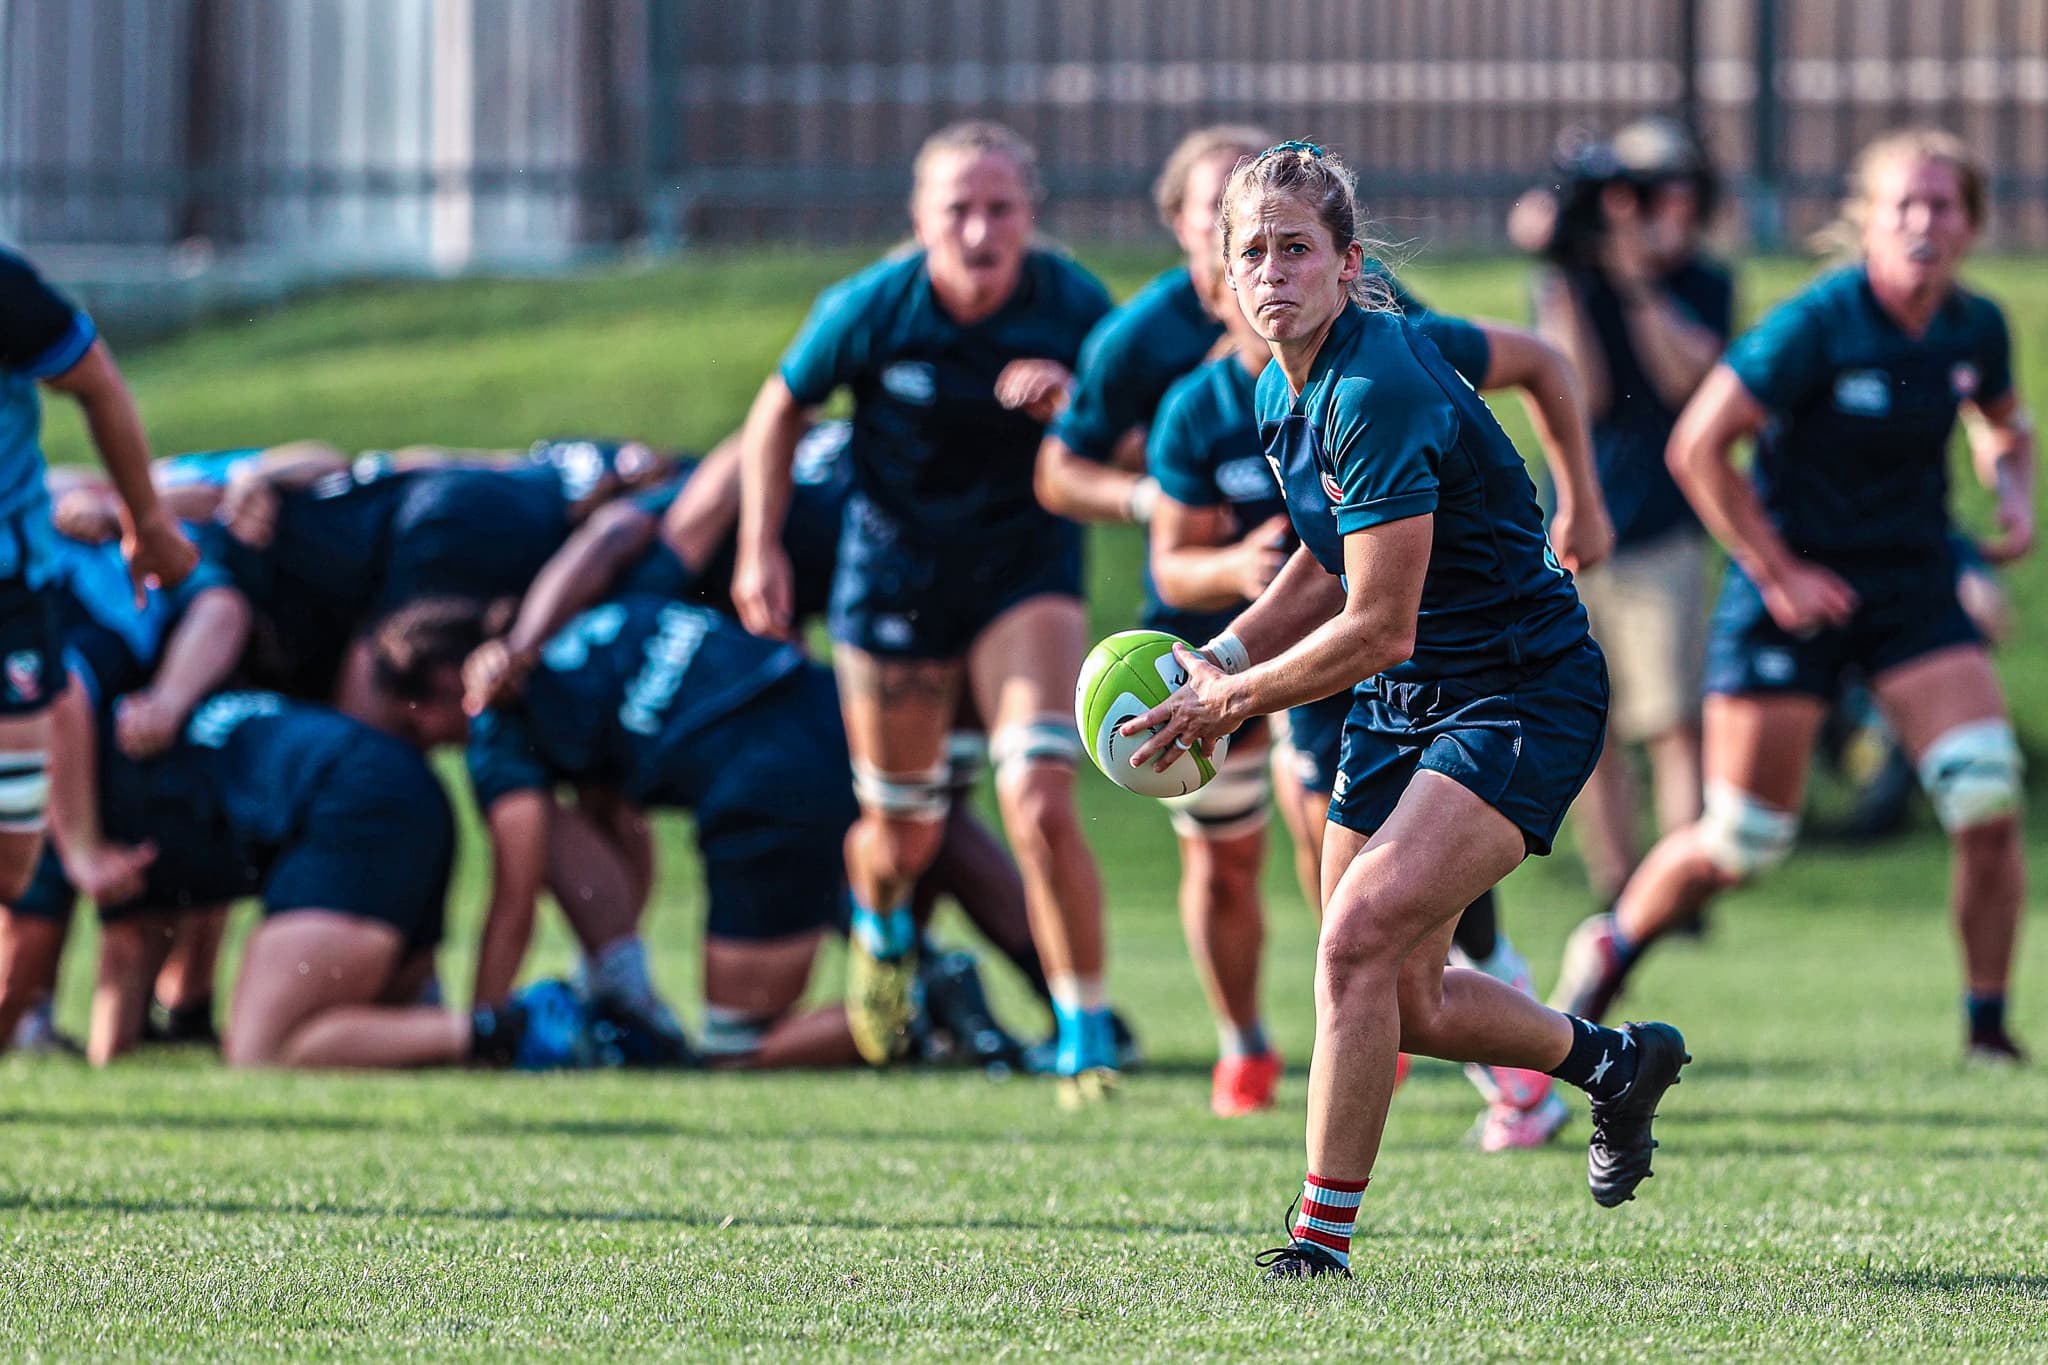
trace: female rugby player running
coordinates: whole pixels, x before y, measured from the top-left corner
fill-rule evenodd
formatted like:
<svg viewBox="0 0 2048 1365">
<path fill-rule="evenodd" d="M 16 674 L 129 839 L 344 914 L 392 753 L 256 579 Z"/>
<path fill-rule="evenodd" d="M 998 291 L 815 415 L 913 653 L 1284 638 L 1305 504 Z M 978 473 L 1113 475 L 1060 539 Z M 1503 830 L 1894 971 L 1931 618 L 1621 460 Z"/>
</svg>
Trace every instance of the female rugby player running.
<svg viewBox="0 0 2048 1365">
<path fill-rule="evenodd" d="M 1347 1273 L 1351 1229 L 1378 1150 L 1399 1051 L 1547 1072 L 1587 1090 L 1593 1101 L 1589 1181 L 1598 1202 L 1621 1203 L 1649 1173 L 1653 1111 L 1686 1059 L 1681 1036 L 1662 1023 L 1611 1030 L 1555 1012 L 1483 973 L 1444 966 L 1453 925 L 1461 910 L 1531 854 L 1547 853 L 1562 815 L 1601 750 L 1607 680 L 1568 576 L 1549 552 L 1527 470 L 1481 400 L 1377 287 L 1350 296 L 1364 261 L 1350 177 L 1311 144 L 1284 143 L 1235 172 L 1223 199 L 1223 249 L 1239 303 L 1276 354 L 1258 385 L 1260 429 L 1303 545 L 1262 597 L 1202 652 L 1178 651 L 1190 683 L 1124 729 L 1134 736 L 1156 726 L 1132 762 L 1170 762 L 1173 744 L 1211 744 L 1244 722 L 1369 680 L 1354 700 L 1326 834 L 1304 1205 L 1289 1244 L 1261 1257 L 1275 1278 Z"/>
<path fill-rule="evenodd" d="M 1979 478 L 1997 493 L 2001 537 L 1985 548 L 1994 563 L 2022 557 L 2034 541 L 2032 434 L 2012 383 L 2008 329 L 1997 305 L 1958 286 L 1956 272 L 1984 219 L 1985 175 L 1955 137 L 1912 129 L 1877 139 L 1857 158 L 1848 218 L 1859 232 L 1863 261 L 1823 276 L 1739 340 L 1683 413 L 1668 458 L 1689 499 L 1732 558 L 1714 621 L 1704 718 L 1706 788 L 1703 818 L 1661 841 L 1628 884 L 1613 915 L 1593 918 L 1574 935 L 1556 998 L 1594 1017 L 1605 1011 L 1649 943 L 1699 913 L 1712 897 L 1779 864 L 1792 849 L 1810 752 L 1845 668 L 1860 668 L 1909 754 L 1955 849 L 1954 916 L 1963 947 L 1969 1056 L 1990 1061 L 2022 1059 L 2005 1023 L 2005 1002 L 2025 884 L 2020 821 L 2021 757 L 1982 638 L 1959 603 L 1947 505 L 1948 438 L 1961 411 Z M 1752 435 L 1759 439 L 1754 484 L 1732 468 L 1730 449 Z"/>
<path fill-rule="evenodd" d="M 1272 351 L 1236 305 L 1212 234 L 1210 250 L 1193 267 L 1204 300 L 1225 322 L 1232 354 L 1199 368 L 1172 387 L 1150 431 L 1149 469 L 1161 487 L 1152 521 L 1145 624 L 1197 640 L 1216 634 L 1261 591 L 1283 562 L 1288 535 L 1281 492 L 1259 446 L 1254 384 Z M 1250 769 L 1233 767 L 1248 735 L 1241 729 L 1216 783 L 1171 805 L 1183 848 L 1183 920 L 1217 1016 L 1224 1049 L 1212 1085 L 1212 1107 L 1222 1115 L 1270 1104 L 1280 1065 L 1263 1038 L 1256 1009 L 1258 960 L 1263 924 L 1257 896 L 1265 799 L 1260 746 L 1250 745 Z M 1596 485 L 1583 416 L 1569 368 L 1560 353 L 1521 329 L 1433 314 L 1411 302 L 1403 309 L 1459 373 L 1481 390 L 1520 386 L 1526 394 L 1561 491 L 1555 533 L 1567 567 L 1598 561 L 1612 541 Z M 1349 689 L 1289 712 L 1276 777 L 1281 808 L 1312 869 L 1320 864 L 1323 824 L 1338 766 L 1341 731 L 1351 701 Z M 1485 1150 L 1541 1145 L 1567 1117 L 1545 1073 L 1472 1067 L 1469 1074 L 1490 1102 L 1475 1135 Z M 1526 967 L 1499 929 L 1490 891 L 1460 916 L 1454 948 L 1470 964 L 1528 990 Z M 1319 906 L 1314 870 L 1303 874 L 1304 893 Z"/>
<path fill-rule="evenodd" d="M 842 386 L 854 391 L 853 490 L 845 516 L 829 623 L 862 817 L 848 836 L 847 865 L 855 899 L 848 997 L 863 1056 L 882 1063 L 906 1046 L 915 963 L 912 884 L 935 855 L 948 806 L 946 741 L 964 681 L 989 723 L 1001 810 L 1023 873 L 1033 926 L 1055 995 L 1063 1100 L 1097 1093 L 1116 1070 L 1113 1033 L 1103 993 L 1104 946 L 1099 875 L 1078 823 L 1073 794 L 1078 747 L 1069 700 L 1086 644 L 1078 528 L 1040 509 L 1031 492 L 1033 464 L 1044 424 L 1059 406 L 1084 336 L 1110 306 L 1101 285 L 1069 259 L 1031 246 L 1036 154 L 1015 132 L 989 123 L 962 123 L 933 134 L 918 154 L 911 209 L 919 249 L 887 259 L 826 292 L 748 415 L 734 603 L 749 630 L 778 637 L 791 631 L 792 573 L 780 537 L 795 445 L 816 407 Z"/>
</svg>

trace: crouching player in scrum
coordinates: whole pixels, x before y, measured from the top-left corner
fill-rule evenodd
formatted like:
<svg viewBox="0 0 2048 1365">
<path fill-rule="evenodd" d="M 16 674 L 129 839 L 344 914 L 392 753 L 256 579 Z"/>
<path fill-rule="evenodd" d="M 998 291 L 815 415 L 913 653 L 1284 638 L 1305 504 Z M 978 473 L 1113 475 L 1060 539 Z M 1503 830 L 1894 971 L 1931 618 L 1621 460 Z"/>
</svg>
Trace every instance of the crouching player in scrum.
<svg viewBox="0 0 2048 1365">
<path fill-rule="evenodd" d="M 524 959 L 546 864 L 558 785 L 605 786 L 637 810 L 675 809 L 693 812 L 707 891 L 704 1051 L 710 1058 L 759 1066 L 841 1066 L 858 1060 L 844 1008 L 799 1010 L 818 948 L 841 923 L 847 889 L 842 841 L 858 814 L 832 675 L 790 644 L 751 635 L 731 619 L 702 606 L 641 595 L 601 602 L 547 642 L 517 699 L 465 716 L 461 667 L 484 640 L 481 608 L 461 599 L 426 599 L 391 616 L 376 633 L 375 651 L 386 694 L 424 730 L 447 738 L 468 731 L 468 768 L 493 849 L 493 890 L 477 962 L 476 999 L 505 1000 Z"/>
<path fill-rule="evenodd" d="M 139 764 L 103 743 L 99 805 L 108 838 L 157 848 L 135 901 L 106 912 L 117 923 L 128 913 L 157 915 L 260 893 L 266 912 L 246 944 L 230 1010 L 223 1055 L 230 1066 L 381 1068 L 452 1064 L 557 1066 L 581 1054 L 584 1022 L 574 1010 L 486 1006 L 466 1015 L 419 1002 L 432 972 L 454 847 L 454 821 L 444 792 L 417 750 L 437 737 L 411 715 L 404 740 L 337 712 L 266 693 L 223 693 L 200 705 L 175 745 Z M 103 997 L 125 984 L 125 1012 L 117 1022 L 111 999 L 96 1007 L 95 1019 L 132 1037 L 150 981 L 141 963 L 126 983 L 101 980 Z"/>
<path fill-rule="evenodd" d="M 1546 1072 L 1588 1091 L 1593 1101 L 1589 1181 L 1599 1203 L 1622 1203 L 1649 1173 L 1655 1108 L 1686 1059 L 1682 1037 L 1661 1023 L 1612 1030 L 1553 1011 L 1484 973 L 1445 967 L 1453 923 L 1465 906 L 1532 854 L 1547 854 L 1566 807 L 1599 756 L 1607 680 L 1568 575 L 1551 556 L 1524 463 L 1477 395 L 1379 289 L 1353 299 L 1363 259 L 1349 174 L 1312 144 L 1287 143 L 1238 168 L 1224 194 L 1223 242 L 1232 288 L 1276 356 L 1256 394 L 1261 433 L 1303 545 L 1267 592 L 1202 652 L 1178 651 L 1190 684 L 1124 729 L 1135 736 L 1156 725 L 1132 761 L 1166 761 L 1173 745 L 1211 744 L 1245 721 L 1370 681 L 1355 697 L 1324 843 L 1324 914 L 1317 969 L 1317 1036 L 1310 1077 L 1307 1184 L 1290 1242 L 1260 1258 L 1274 1278 L 1347 1274 L 1353 1225 L 1377 1155 L 1399 1051 Z"/>
</svg>

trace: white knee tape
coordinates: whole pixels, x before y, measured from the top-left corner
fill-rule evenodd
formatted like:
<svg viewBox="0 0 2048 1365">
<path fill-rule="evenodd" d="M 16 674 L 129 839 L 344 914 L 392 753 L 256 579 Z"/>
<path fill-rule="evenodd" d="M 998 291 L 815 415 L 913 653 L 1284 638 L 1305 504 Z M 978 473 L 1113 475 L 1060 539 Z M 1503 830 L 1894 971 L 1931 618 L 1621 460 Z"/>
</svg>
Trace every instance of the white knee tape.
<svg viewBox="0 0 2048 1365">
<path fill-rule="evenodd" d="M 1988 720 L 1960 725 L 1941 734 L 1928 748 L 1919 765 L 1919 776 L 1943 827 L 1953 833 L 2014 812 L 2020 805 L 2024 764 L 2012 727 L 2006 720 Z"/>
<path fill-rule="evenodd" d="M 1026 768 L 1046 764 L 1072 768 L 1079 765 L 1084 752 L 1070 716 L 1047 714 L 1029 721 L 1004 727 L 991 736 L 989 749 L 999 782 L 1019 777 Z"/>
<path fill-rule="evenodd" d="M 989 768 L 989 741 L 985 733 L 969 730 L 956 730 L 949 734 L 947 744 L 948 784 L 955 792 L 976 787 Z"/>
<path fill-rule="evenodd" d="M 49 788 L 46 755 L 39 751 L 0 751 L 0 831 L 16 833 L 33 833 L 44 828 Z"/>
<path fill-rule="evenodd" d="M 1207 785 L 1188 795 L 1161 799 L 1176 833 L 1189 838 L 1228 839 L 1257 830 L 1268 821 L 1272 790 L 1267 748 L 1257 745 L 1230 748 L 1218 773 Z"/>
<path fill-rule="evenodd" d="M 727 1059 L 745 1056 L 757 1051 L 771 1021 L 760 1019 L 729 1008 L 706 1004 L 704 1012 L 704 1023 L 699 1042 L 699 1051 L 708 1058 Z"/>
<path fill-rule="evenodd" d="M 944 820 L 950 808 L 949 766 L 943 762 L 924 772 L 908 773 L 885 773 L 870 765 L 857 760 L 853 764 L 853 784 L 857 800 L 863 809 L 883 815 L 909 819 Z"/>
<path fill-rule="evenodd" d="M 1722 782 L 1708 782 L 1704 792 L 1704 811 L 1699 825 L 1708 855 L 1721 872 L 1746 879 L 1784 862 L 1795 842 L 1800 822 L 1798 814 L 1769 807 L 1738 787 Z"/>
</svg>

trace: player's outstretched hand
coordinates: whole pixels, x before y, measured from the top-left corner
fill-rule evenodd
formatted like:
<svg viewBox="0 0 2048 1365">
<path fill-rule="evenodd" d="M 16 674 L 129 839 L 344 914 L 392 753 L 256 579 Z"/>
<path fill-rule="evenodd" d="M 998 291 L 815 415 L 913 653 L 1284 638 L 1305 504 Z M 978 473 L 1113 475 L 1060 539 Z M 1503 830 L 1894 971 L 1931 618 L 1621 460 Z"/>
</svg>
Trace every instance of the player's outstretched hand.
<svg viewBox="0 0 2048 1365">
<path fill-rule="evenodd" d="M 1233 732 L 1240 722 L 1232 708 L 1234 680 L 1198 651 L 1183 644 L 1175 644 L 1172 655 L 1187 674 L 1187 681 L 1156 707 L 1120 726 L 1120 734 L 1133 738 L 1155 727 L 1160 727 L 1133 752 L 1130 762 L 1135 769 L 1149 762 L 1160 772 L 1177 760 L 1181 750 L 1194 749 L 1204 753 L 1210 752 L 1215 741 Z"/>
<path fill-rule="evenodd" d="M 117 505 L 109 494 L 98 488 L 73 488 L 55 499 L 52 509 L 52 523 L 61 535 L 82 544 L 98 545 L 119 539 L 122 531 Z"/>
<path fill-rule="evenodd" d="M 1592 507 L 1560 506 L 1551 523 L 1550 540 L 1556 556 L 1565 569 L 1576 574 L 1603 562 L 1612 554 L 1616 539 L 1614 527 L 1603 503 L 1596 500 Z"/>
<path fill-rule="evenodd" d="M 503 639 L 494 639 L 485 642 L 470 654 L 463 666 L 464 710 L 471 717 L 479 716 L 492 706 L 511 701 L 518 696 L 536 660 L 515 650 Z"/>
<path fill-rule="evenodd" d="M 1813 564 L 1795 562 L 1759 586 L 1765 607 L 1776 624 L 1790 634 L 1804 637 L 1823 629 L 1846 626 L 1858 606 L 1858 596 L 1845 580 L 1828 569 Z"/>
<path fill-rule="evenodd" d="M 74 853 L 64 859 L 65 872 L 74 885 L 101 907 L 123 905 L 142 896 L 146 887 L 146 872 L 158 856 L 155 844 L 146 842 L 138 845 L 107 843 Z"/>
<path fill-rule="evenodd" d="M 1072 375 L 1066 367 L 1051 359 L 1021 359 L 1010 362 L 998 376 L 995 386 L 995 395 L 1006 408 L 1021 411 L 1039 423 L 1050 422 L 1065 404 Z"/>
<path fill-rule="evenodd" d="M 787 552 L 777 543 L 762 547 L 742 547 L 737 559 L 732 582 L 732 600 L 744 627 L 754 635 L 779 639 L 790 639 L 793 622 L 793 572 Z"/>
<path fill-rule="evenodd" d="M 184 712 L 147 688 L 122 697 L 116 706 L 115 727 L 116 743 L 124 755 L 139 762 L 165 751 L 175 740 L 187 717 Z"/>
<path fill-rule="evenodd" d="M 2036 533 L 2035 513 L 2029 498 L 2002 488 L 1997 513 L 2000 531 L 1997 536 L 1982 542 L 1979 549 L 1989 563 L 2001 565 L 2012 563 L 2026 556 L 2033 549 Z"/>
<path fill-rule="evenodd" d="M 1291 524 L 1286 514 L 1277 514 L 1253 529 L 1238 542 L 1235 548 L 1238 589 L 1247 600 L 1256 600 L 1284 566 L 1288 557 L 1287 536 Z"/>
<path fill-rule="evenodd" d="M 167 510 L 159 507 L 148 517 L 129 526 L 123 533 L 122 551 L 128 566 L 137 608 L 144 606 L 147 588 L 173 588 L 183 582 L 198 564 L 199 552 Z"/>
<path fill-rule="evenodd" d="M 254 549 L 267 549 L 275 535 L 280 503 L 279 494 L 266 478 L 259 474 L 237 476 L 230 479 L 222 494 L 218 518 L 238 541 Z"/>
</svg>

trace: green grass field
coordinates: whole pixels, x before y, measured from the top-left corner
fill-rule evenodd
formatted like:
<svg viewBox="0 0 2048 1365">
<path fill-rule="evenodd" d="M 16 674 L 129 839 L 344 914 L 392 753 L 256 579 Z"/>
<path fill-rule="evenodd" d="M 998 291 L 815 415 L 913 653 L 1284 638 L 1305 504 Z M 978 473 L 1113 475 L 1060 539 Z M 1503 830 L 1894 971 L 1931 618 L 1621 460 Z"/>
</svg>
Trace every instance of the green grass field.
<svg viewBox="0 0 2048 1365">
<path fill-rule="evenodd" d="M 1684 1026 L 1698 1061 L 1667 1107 L 1657 1179 L 1621 1211 L 1600 1211 L 1584 1193 L 1582 1119 L 1550 1151 L 1484 1159 L 1460 1145 L 1479 1101 L 1453 1068 L 1424 1063 L 1399 1097 L 1348 1284 L 1269 1288 L 1254 1277 L 1249 1253 L 1276 1241 L 1298 1177 L 1312 931 L 1281 858 L 1271 871 L 1268 999 L 1278 1042 L 1294 1064 L 1278 1112 L 1225 1124 L 1204 1107 L 1213 1038 L 1174 920 L 1172 843 L 1160 814 L 1091 775 L 1084 805 L 1110 887 L 1115 989 L 1155 1058 L 1110 1107 L 1061 1115 L 1045 1085 L 961 1075 L 232 1077 L 198 1055 L 145 1056 L 100 1075 L 61 1061 L 0 1060 L 0 1354 L 10 1358 L 934 1357 L 1871 1360 L 2048 1358 L 2048 1083 L 1962 1069 L 1943 846 L 1929 823 L 1878 851 L 1811 845 L 1769 886 L 1727 900 L 1706 942 L 1661 953 L 1642 973 L 1632 1003 Z M 257 318 L 229 320 L 125 358 L 160 450 L 322 436 L 350 445 L 523 443 L 548 431 L 605 430 L 704 445 L 730 428 L 813 292 L 856 257 L 739 253 L 678 267 L 549 283 L 472 283 L 344 291 Z M 1507 919 L 1546 985 L 1564 933 L 1590 907 L 1569 849 L 1507 883 Z M 2047 571 L 2039 558 L 2012 579 L 2023 632 L 2005 660 L 2022 730 L 2038 757 L 2048 737 Z M 691 1001 L 700 895 L 679 825 L 650 929 L 664 986 Z M 2037 261 L 1988 262 L 1977 276 L 2009 302 L 2033 394 L 2048 394 L 2048 280 Z M 1519 265 L 1423 261 L 1413 275 L 1423 296 L 1454 310 L 1520 316 Z M 1099 625 L 1127 625 L 1136 591 L 1136 539 L 1112 532 L 1095 541 Z M 2048 1047 L 2048 941 L 2036 933 L 2022 963 L 2017 1029 Z M 481 888 L 474 852 L 465 863 L 443 975 L 463 983 Z M 81 1025 L 90 931 L 83 925 L 65 977 L 64 1018 Z M 1784 293 L 1803 267 L 1769 262 L 1745 279 L 1753 301 Z M 1091 255 L 1126 293 L 1157 260 Z M 60 459 L 83 451 L 75 421 L 59 411 L 50 444 Z M 567 967 L 566 939 L 550 931 L 535 969 Z M 1013 1023 L 1040 1028 L 1011 983 L 998 982 Z"/>
</svg>

